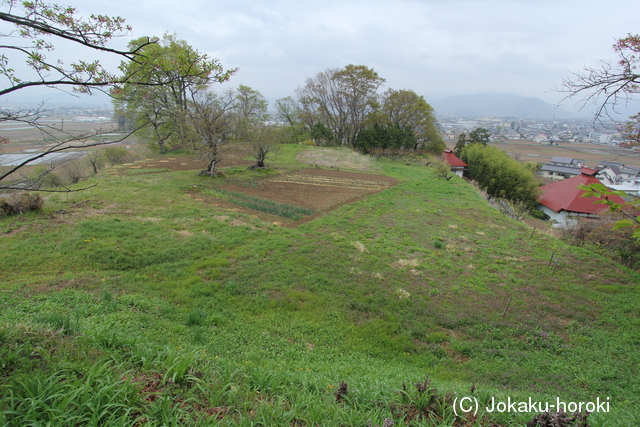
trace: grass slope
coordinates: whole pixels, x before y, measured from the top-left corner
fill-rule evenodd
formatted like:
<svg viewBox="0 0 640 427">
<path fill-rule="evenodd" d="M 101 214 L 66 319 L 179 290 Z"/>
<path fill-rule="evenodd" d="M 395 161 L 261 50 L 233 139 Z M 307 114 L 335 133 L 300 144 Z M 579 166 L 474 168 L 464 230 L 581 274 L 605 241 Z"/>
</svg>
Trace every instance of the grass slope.
<svg viewBox="0 0 640 427">
<path fill-rule="evenodd" d="M 640 425 L 640 388 L 635 373 L 640 355 L 639 275 L 590 252 L 536 233 L 496 212 L 461 179 L 442 180 L 425 167 L 378 161 L 383 173 L 399 180 L 399 185 L 333 211 L 296 228 L 282 228 L 248 211 L 231 210 L 197 200 L 192 191 L 215 192 L 218 181 L 195 176 L 193 172 L 111 170 L 104 173 L 98 186 L 82 192 L 51 195 L 44 213 L 0 219 L 0 272 L 0 424 L 11 425 L 211 425 L 376 425 L 391 417 L 399 425 L 522 425 L 535 415 L 485 413 L 457 418 L 453 412 L 453 398 L 469 395 L 472 383 L 476 385 L 475 397 L 484 405 L 491 397 L 546 401 L 589 401 L 610 397 L 612 412 L 590 415 L 591 426 Z M 286 147 L 277 167 L 295 170 L 300 147 Z M 264 171 L 235 172 L 246 180 L 260 180 Z M 557 266 L 548 264 L 552 253 L 561 260 Z"/>
</svg>

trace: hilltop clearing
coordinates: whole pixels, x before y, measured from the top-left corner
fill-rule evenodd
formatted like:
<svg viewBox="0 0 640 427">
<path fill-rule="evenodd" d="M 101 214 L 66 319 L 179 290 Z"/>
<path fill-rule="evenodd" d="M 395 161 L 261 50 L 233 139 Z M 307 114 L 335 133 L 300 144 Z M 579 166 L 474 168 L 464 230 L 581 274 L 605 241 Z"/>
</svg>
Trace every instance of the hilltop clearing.
<svg viewBox="0 0 640 427">
<path fill-rule="evenodd" d="M 401 425 L 494 426 L 521 425 L 532 419 L 535 413 L 489 413 L 481 408 L 476 417 L 453 413 L 453 397 L 471 395 L 484 406 L 491 398 L 574 402 L 610 398 L 612 412 L 589 415 L 591 426 L 638 425 L 640 387 L 634 375 L 640 354 L 639 275 L 589 251 L 570 246 L 501 215 L 461 178 L 443 179 L 424 166 L 381 160 L 365 171 L 303 163 L 312 147 L 284 146 L 269 170 L 250 170 L 241 164 L 224 167 L 225 176 L 213 179 L 197 176 L 198 165 L 187 171 L 190 159 L 172 155 L 104 170 L 94 187 L 82 192 L 48 195 L 44 213 L 0 218 L 1 265 L 0 302 L 0 423 L 15 425 L 49 421 L 54 425 L 356 425 L 382 425 L 386 417 Z"/>
</svg>

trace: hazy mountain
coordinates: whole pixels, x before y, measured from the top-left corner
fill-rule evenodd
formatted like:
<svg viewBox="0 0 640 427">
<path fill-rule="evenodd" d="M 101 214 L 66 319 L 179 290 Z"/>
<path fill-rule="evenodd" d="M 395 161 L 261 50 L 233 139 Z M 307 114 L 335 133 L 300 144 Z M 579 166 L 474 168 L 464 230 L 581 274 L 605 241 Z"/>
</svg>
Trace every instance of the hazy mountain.
<svg viewBox="0 0 640 427">
<path fill-rule="evenodd" d="M 549 119 L 554 118 L 572 118 L 579 117 L 579 115 L 547 103 L 538 98 L 507 94 L 476 94 L 456 96 L 436 101 L 430 103 L 435 110 L 436 114 L 440 116 L 450 115 L 460 117 L 507 117 Z"/>
</svg>

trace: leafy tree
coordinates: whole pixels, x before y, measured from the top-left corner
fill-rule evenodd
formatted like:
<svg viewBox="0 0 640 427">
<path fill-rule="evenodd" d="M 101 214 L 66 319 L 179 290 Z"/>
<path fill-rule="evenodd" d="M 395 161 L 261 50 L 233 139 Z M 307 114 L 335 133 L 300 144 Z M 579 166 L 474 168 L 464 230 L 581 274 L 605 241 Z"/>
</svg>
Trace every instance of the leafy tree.
<svg viewBox="0 0 640 427">
<path fill-rule="evenodd" d="M 122 85 L 118 85 L 112 92 L 115 109 L 140 129 L 135 133 L 150 145 L 157 147 L 163 155 L 169 148 L 186 143 L 187 134 L 183 125 L 188 116 L 187 112 L 189 100 L 198 92 L 206 88 L 210 83 L 227 81 L 237 70 L 224 70 L 218 60 L 209 58 L 193 49 L 186 41 L 177 39 L 175 35 L 166 34 L 156 44 L 143 45 L 144 39 L 137 39 L 130 42 L 129 47 L 143 53 L 149 59 L 143 64 L 132 62 L 121 64 L 121 69 L 135 77 Z"/>
<path fill-rule="evenodd" d="M 125 83 L 134 77 L 131 73 L 115 74 L 104 68 L 100 62 L 89 58 L 98 54 L 104 54 L 120 58 L 125 62 L 142 66 L 148 60 L 139 50 L 154 43 L 145 38 L 138 47 L 128 50 L 119 50 L 107 46 L 112 38 L 125 35 L 130 29 L 123 18 L 100 15 L 92 15 L 87 18 L 80 17 L 75 8 L 49 4 L 39 1 L 17 1 L 5 0 L 0 5 L 0 20 L 14 28 L 0 36 L 11 41 L 0 46 L 0 76 L 4 77 L 5 85 L 0 90 L 0 96 L 19 92 L 31 87 L 46 87 L 91 94 L 96 90 L 107 91 L 114 86 Z M 18 121 L 40 130 L 44 138 L 53 142 L 46 149 L 27 158 L 15 166 L 0 168 L 0 189 L 39 190 L 46 175 L 52 171 L 55 164 L 34 176 L 18 176 L 21 170 L 48 155 L 66 151 L 118 142 L 124 138 L 107 142 L 98 136 L 104 133 L 103 129 L 79 135 L 70 134 L 63 129 L 61 125 L 49 124 L 40 121 L 43 111 L 43 104 L 35 109 L 12 110 L 0 109 L 0 122 Z M 74 46 L 80 59 L 68 64 L 56 56 L 56 43 L 66 43 Z M 23 60 L 26 68 L 15 63 Z M 68 187 L 53 191 L 71 191 Z M 7 142 L 7 138 L 0 138 L 0 143 Z"/>
<path fill-rule="evenodd" d="M 404 128 L 397 124 L 394 125 L 375 122 L 372 126 L 367 127 L 361 130 L 357 136 L 353 144 L 354 148 L 366 154 L 378 153 L 380 150 L 389 157 L 396 158 L 405 151 L 412 150 L 415 148 L 416 142 L 415 134 L 409 129 Z"/>
<path fill-rule="evenodd" d="M 310 136 L 316 144 L 323 142 L 326 143 L 334 140 L 334 136 L 331 130 L 324 125 L 324 124 L 320 122 L 316 122 L 312 127 L 310 132 Z"/>
<path fill-rule="evenodd" d="M 458 137 L 458 140 L 453 150 L 453 152 L 457 157 L 461 157 L 462 156 L 462 152 L 466 145 L 467 140 L 466 135 L 465 133 L 461 133 Z"/>
<path fill-rule="evenodd" d="M 284 98 L 278 99 L 275 104 L 276 108 L 276 120 L 283 124 L 287 130 L 286 132 L 287 136 L 285 140 L 296 143 L 303 139 L 305 133 L 304 124 L 300 119 L 301 112 L 299 103 L 293 98 L 289 96 Z"/>
<path fill-rule="evenodd" d="M 586 192 L 580 197 L 596 197 L 600 198 L 593 204 L 605 204 L 609 207 L 609 211 L 622 214 L 625 218 L 616 222 L 612 230 L 630 227 L 634 229 L 632 237 L 640 239 L 640 216 L 636 216 L 638 206 L 640 206 L 640 198 L 623 204 L 614 202 L 609 196 L 614 195 L 622 197 L 628 196 L 623 191 L 611 190 L 603 184 L 598 183 L 580 187 Z"/>
<path fill-rule="evenodd" d="M 572 77 L 564 80 L 560 91 L 567 93 L 568 98 L 582 96 L 583 105 L 594 102 L 598 107 L 595 114 L 595 119 L 610 118 L 616 114 L 620 104 L 624 105 L 640 92 L 640 75 L 638 71 L 640 64 L 640 35 L 629 34 L 617 40 L 613 47 L 618 57 L 618 61 L 614 64 L 603 62 L 599 68 L 593 67 L 586 67 L 580 72 L 574 73 Z M 626 132 L 632 135 L 640 132 L 640 123 L 636 115 L 631 117 L 626 126 Z M 640 141 L 633 138 L 628 141 L 628 146 L 640 146 Z"/>
<path fill-rule="evenodd" d="M 433 169 L 436 174 L 441 177 L 446 178 L 444 179 L 449 180 L 455 175 L 451 172 L 451 168 L 447 161 L 440 157 L 432 156 L 428 160 L 428 166 Z"/>
<path fill-rule="evenodd" d="M 358 134 L 353 145 L 355 150 L 357 150 L 364 154 L 371 154 L 374 149 L 380 149 L 379 153 L 382 153 L 386 144 L 386 135 L 381 135 L 381 126 L 377 121 L 371 126 L 363 128 Z"/>
<path fill-rule="evenodd" d="M 104 152 L 104 156 L 109 164 L 112 166 L 120 165 L 126 162 L 129 155 L 128 151 L 125 147 L 121 147 L 109 147 L 105 148 Z"/>
<path fill-rule="evenodd" d="M 490 133 L 488 129 L 480 127 L 475 129 L 469 133 L 469 144 L 481 144 L 486 146 L 490 140 Z"/>
<path fill-rule="evenodd" d="M 252 128 L 248 138 L 247 142 L 243 144 L 243 148 L 250 156 L 256 160 L 256 164 L 252 168 L 266 168 L 266 160 L 277 153 L 279 148 L 278 144 L 280 136 L 276 127 L 267 125 L 263 123 L 259 123 Z"/>
<path fill-rule="evenodd" d="M 236 91 L 234 110 L 235 133 L 237 141 L 247 141 L 250 136 L 251 128 L 268 119 L 268 102 L 260 92 L 244 85 L 240 85 Z"/>
<path fill-rule="evenodd" d="M 343 145 L 352 144 L 363 125 L 366 117 L 377 108 L 377 91 L 384 81 L 374 70 L 362 65 L 348 65 L 341 69 L 332 69 L 319 73 L 313 78 L 307 79 L 304 85 L 296 90 L 298 100 L 301 105 L 301 118 L 311 131 L 316 122 L 322 123 L 331 130 L 336 140 Z"/>
<path fill-rule="evenodd" d="M 207 161 L 207 168 L 199 174 L 214 177 L 219 174 L 217 166 L 222 160 L 222 148 L 229 142 L 233 129 L 233 122 L 232 112 L 235 102 L 235 94 L 231 91 L 227 91 L 220 95 L 210 91 L 206 91 L 197 94 L 188 104 L 188 116 L 187 127 L 194 150 L 200 153 Z"/>
<path fill-rule="evenodd" d="M 383 94 L 380 108 L 372 115 L 373 119 L 387 125 L 394 125 L 411 133 L 415 136 L 413 147 L 406 147 L 415 150 L 422 148 L 437 155 L 441 154 L 445 148 L 445 146 L 439 133 L 436 128 L 436 121 L 433 115 L 433 108 L 427 103 L 423 97 L 410 90 L 398 90 L 390 89 Z"/>
</svg>

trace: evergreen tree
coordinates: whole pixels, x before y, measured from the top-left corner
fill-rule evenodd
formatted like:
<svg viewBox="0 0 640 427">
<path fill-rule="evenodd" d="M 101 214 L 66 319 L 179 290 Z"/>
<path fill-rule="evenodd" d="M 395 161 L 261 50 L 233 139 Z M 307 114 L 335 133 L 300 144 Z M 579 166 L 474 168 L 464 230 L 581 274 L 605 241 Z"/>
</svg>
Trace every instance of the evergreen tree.
<svg viewBox="0 0 640 427">
<path fill-rule="evenodd" d="M 462 152 L 465 147 L 466 143 L 466 135 L 465 133 L 461 133 L 458 138 L 458 140 L 453 150 L 453 152 L 456 156 L 460 158 L 462 156 Z"/>
</svg>

